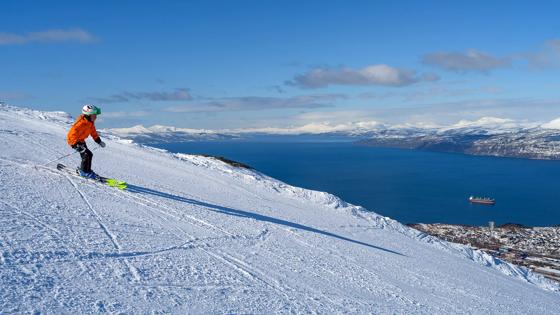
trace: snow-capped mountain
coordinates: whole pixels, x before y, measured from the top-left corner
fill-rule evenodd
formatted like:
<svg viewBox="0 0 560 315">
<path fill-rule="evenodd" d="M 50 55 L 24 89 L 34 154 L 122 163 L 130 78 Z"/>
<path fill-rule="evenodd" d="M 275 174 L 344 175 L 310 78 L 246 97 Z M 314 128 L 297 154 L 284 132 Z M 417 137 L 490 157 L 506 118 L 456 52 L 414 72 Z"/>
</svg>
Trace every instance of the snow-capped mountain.
<svg viewBox="0 0 560 315">
<path fill-rule="evenodd" d="M 137 125 L 129 128 L 116 128 L 110 129 L 110 132 L 121 137 L 130 139 L 140 143 L 148 144 L 178 142 L 193 141 L 216 140 L 229 140 L 239 138 L 236 136 L 218 132 L 211 130 L 201 129 L 179 128 L 168 126 L 155 125 L 150 127 L 145 127 L 141 125 Z"/>
<path fill-rule="evenodd" d="M 560 159 L 560 128 L 553 128 L 558 124 L 556 120 L 546 124 L 519 122 L 508 119 L 489 117 L 484 117 L 475 121 L 469 121 L 463 120 L 453 125 L 434 128 L 390 128 L 377 132 L 369 132 L 359 143 L 368 145 L 414 149 L 418 149 L 479 155 L 540 159 Z"/>
<path fill-rule="evenodd" d="M 523 129 L 489 129 L 468 127 L 464 128 L 438 129 L 432 130 L 412 130 L 408 129 L 394 130 L 387 130 L 383 132 L 367 134 L 367 139 L 359 140 L 360 144 L 375 146 L 390 147 L 461 153 L 476 155 L 510 157 L 536 159 L 560 159 L 560 130 L 550 129 L 539 127 Z"/>
<path fill-rule="evenodd" d="M 428 150 L 469 154 L 539 159 L 560 159 L 560 118 L 544 124 L 523 122 L 493 117 L 484 117 L 474 121 L 462 120 L 455 124 L 447 126 L 421 125 L 386 125 L 373 121 L 361 122 L 333 125 L 326 123 L 317 123 L 291 128 L 230 129 L 217 131 L 179 128 L 164 126 L 155 126 L 149 127 L 137 126 L 130 128 L 110 129 L 106 131 L 120 137 L 131 139 L 139 143 L 152 144 L 170 142 L 247 139 L 266 136 L 271 137 L 304 137 L 309 140 L 340 139 L 357 142 L 364 145 Z"/>
<path fill-rule="evenodd" d="M 156 125 L 149 127 L 139 125 L 128 128 L 112 128 L 104 131 L 116 136 L 133 140 L 139 143 L 150 144 L 175 142 L 198 141 L 227 140 L 235 140 L 252 138 L 262 136 L 271 136 L 286 137 L 301 136 L 330 137 L 334 136 L 353 137 L 360 136 L 374 130 L 384 129 L 384 126 L 374 121 L 361 122 L 333 125 L 326 123 L 312 123 L 297 127 L 277 128 L 270 127 L 262 128 L 226 129 L 218 130 L 179 128 L 170 126 L 164 126 Z"/>
<path fill-rule="evenodd" d="M 93 168 L 100 174 L 127 181 L 129 189 L 123 191 L 57 171 L 55 160 L 73 152 L 64 140 L 71 121 L 65 113 L 48 113 L 0 105 L 0 313 L 7 313 L 221 313 L 380 313 L 403 314 L 511 313 L 554 314 L 560 309 L 560 285 L 521 267 L 515 266 L 468 247 L 442 241 L 360 207 L 349 204 L 330 194 L 293 187 L 253 170 L 231 166 L 213 158 L 172 153 L 139 145 L 102 133 L 107 148 L 94 150 Z M 77 165 L 79 157 L 74 154 L 59 160 L 70 166 Z M 87 141 L 93 150 L 96 143 Z"/>
</svg>

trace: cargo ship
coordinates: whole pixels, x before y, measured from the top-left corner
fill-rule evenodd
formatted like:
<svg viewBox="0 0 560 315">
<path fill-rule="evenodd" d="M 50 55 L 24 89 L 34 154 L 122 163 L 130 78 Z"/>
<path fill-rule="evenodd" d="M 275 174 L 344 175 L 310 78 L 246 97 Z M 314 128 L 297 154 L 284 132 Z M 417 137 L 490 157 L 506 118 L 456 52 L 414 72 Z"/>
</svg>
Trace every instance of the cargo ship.
<svg viewBox="0 0 560 315">
<path fill-rule="evenodd" d="M 493 205 L 497 202 L 493 199 L 484 197 L 478 197 L 470 196 L 469 198 L 469 202 L 475 204 Z"/>
</svg>

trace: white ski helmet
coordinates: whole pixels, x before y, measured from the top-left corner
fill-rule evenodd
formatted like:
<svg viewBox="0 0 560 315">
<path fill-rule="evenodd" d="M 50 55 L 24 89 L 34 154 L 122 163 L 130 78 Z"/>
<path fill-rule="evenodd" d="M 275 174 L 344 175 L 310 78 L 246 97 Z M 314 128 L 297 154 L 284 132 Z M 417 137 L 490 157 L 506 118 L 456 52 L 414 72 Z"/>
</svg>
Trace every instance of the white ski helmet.
<svg viewBox="0 0 560 315">
<path fill-rule="evenodd" d="M 88 105 L 84 105 L 82 109 L 82 114 L 86 115 L 90 115 L 94 114 L 97 115 L 101 114 L 101 109 L 93 105 L 87 104 Z"/>
</svg>

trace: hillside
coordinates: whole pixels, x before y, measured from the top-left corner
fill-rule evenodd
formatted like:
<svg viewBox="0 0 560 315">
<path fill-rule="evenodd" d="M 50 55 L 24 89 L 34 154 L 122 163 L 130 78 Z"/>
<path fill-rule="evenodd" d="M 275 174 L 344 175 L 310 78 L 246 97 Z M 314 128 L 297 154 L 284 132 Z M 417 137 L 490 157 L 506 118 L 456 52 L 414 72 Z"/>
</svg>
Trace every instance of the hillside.
<svg viewBox="0 0 560 315">
<path fill-rule="evenodd" d="M 130 189 L 122 191 L 61 173 L 49 161 L 72 152 L 65 142 L 65 135 L 71 121 L 66 113 L 42 112 L 0 105 L 0 313 L 90 313 L 95 312 L 140 313 L 172 312 L 179 313 L 387 313 L 396 314 L 515 313 L 554 314 L 560 307 L 560 285 L 522 268 L 495 259 L 488 255 L 464 246 L 445 242 L 359 207 L 348 204 L 332 195 L 290 186 L 250 169 L 232 167 L 214 158 L 170 153 L 114 137 L 105 137 L 107 148 L 94 150 L 93 169 L 100 174 L 128 181 Z M 79 156 L 73 155 L 62 160 L 66 165 L 77 165 Z M 90 148 L 96 148 L 95 142 L 88 141 Z"/>
</svg>

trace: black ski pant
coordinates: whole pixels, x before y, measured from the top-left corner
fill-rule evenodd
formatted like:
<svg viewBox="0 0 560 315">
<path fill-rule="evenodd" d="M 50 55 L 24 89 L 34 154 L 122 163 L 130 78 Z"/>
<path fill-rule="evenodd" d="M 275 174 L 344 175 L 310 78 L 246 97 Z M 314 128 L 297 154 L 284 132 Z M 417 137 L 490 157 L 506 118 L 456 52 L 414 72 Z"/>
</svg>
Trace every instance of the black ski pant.
<svg viewBox="0 0 560 315">
<path fill-rule="evenodd" d="M 84 172 L 88 173 L 91 172 L 91 166 L 93 154 L 87 147 L 86 143 L 84 142 L 82 143 L 78 143 L 73 146 L 72 147 L 79 152 L 82 160 L 81 161 L 80 169 Z"/>
</svg>

